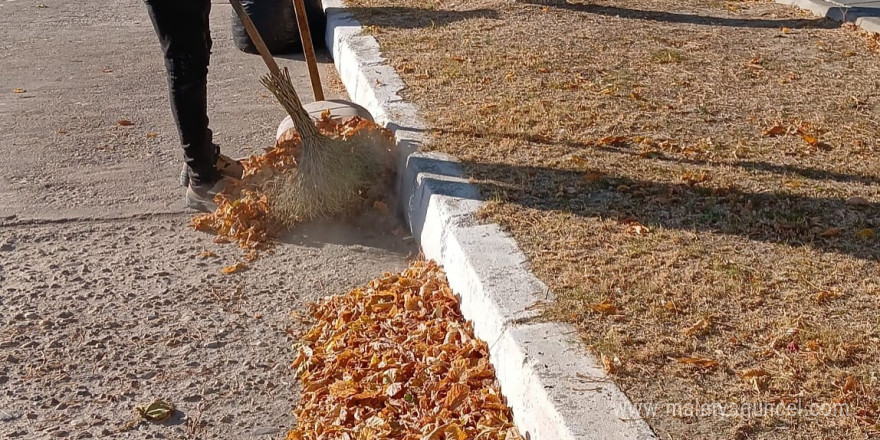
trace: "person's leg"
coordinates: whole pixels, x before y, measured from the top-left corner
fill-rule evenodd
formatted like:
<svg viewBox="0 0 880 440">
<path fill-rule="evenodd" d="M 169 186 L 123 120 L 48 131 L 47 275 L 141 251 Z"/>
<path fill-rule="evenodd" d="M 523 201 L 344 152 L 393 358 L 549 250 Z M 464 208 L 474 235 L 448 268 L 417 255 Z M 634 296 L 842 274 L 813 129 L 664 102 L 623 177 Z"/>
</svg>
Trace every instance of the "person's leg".
<svg viewBox="0 0 880 440">
<path fill-rule="evenodd" d="M 212 42 L 209 27 L 210 0 L 145 0 L 152 21 L 163 51 L 169 87 L 172 112 L 178 129 L 186 163 L 191 172 L 190 176 L 194 184 L 210 183 L 219 179 L 220 175 L 215 166 L 218 152 L 212 141 L 212 136 L 207 115 L 207 76 Z"/>
</svg>

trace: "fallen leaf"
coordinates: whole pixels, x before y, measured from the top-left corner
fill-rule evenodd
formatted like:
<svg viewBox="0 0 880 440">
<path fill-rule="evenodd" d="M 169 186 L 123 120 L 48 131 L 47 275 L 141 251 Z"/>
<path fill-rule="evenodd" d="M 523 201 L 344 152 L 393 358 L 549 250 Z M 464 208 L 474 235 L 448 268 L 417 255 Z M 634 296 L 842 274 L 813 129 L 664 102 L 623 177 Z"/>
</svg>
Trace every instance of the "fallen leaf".
<svg viewBox="0 0 880 440">
<path fill-rule="evenodd" d="M 631 234 L 638 235 L 646 235 L 652 231 L 647 227 L 638 222 L 632 221 L 634 222 L 629 222 L 628 227 L 627 225 L 626 231 Z"/>
<path fill-rule="evenodd" d="M 863 239 L 870 239 L 874 237 L 875 233 L 873 229 L 869 228 L 864 228 L 856 233 L 856 236 Z"/>
<path fill-rule="evenodd" d="M 124 119 L 120 119 L 116 122 L 121 126 L 131 126 L 135 124 L 129 120 Z"/>
<path fill-rule="evenodd" d="M 818 142 L 818 137 L 806 134 L 802 134 L 802 137 L 805 142 L 811 146 L 815 146 L 818 145 L 819 141 Z"/>
<path fill-rule="evenodd" d="M 610 299 L 606 299 L 601 302 L 597 304 L 591 305 L 590 308 L 595 311 L 603 314 L 608 315 L 616 314 L 618 311 L 617 307 L 613 305 Z"/>
<path fill-rule="evenodd" d="M 690 186 L 693 186 L 699 183 L 702 183 L 710 180 L 710 176 L 708 172 L 703 170 L 698 171 L 688 171 L 684 173 L 681 177 L 681 181 L 685 183 Z"/>
<path fill-rule="evenodd" d="M 856 388 L 858 383 L 856 378 L 852 376 L 848 376 L 846 379 L 844 384 L 842 388 L 843 393 L 846 394 L 853 392 Z"/>
<path fill-rule="evenodd" d="M 843 231 L 839 228 L 832 227 L 827 229 L 821 233 L 820 232 L 820 236 L 825 237 L 834 237 L 839 235 Z"/>
<path fill-rule="evenodd" d="M 774 125 L 766 128 L 762 131 L 762 135 L 766 137 L 778 136 L 783 135 L 787 133 L 787 128 L 779 122 Z"/>
<path fill-rule="evenodd" d="M 244 262 L 238 262 L 236 264 L 224 267 L 220 270 L 224 274 L 231 274 L 243 271 L 249 268 Z"/>
<path fill-rule="evenodd" d="M 387 386 L 385 394 L 391 398 L 395 398 L 399 396 L 404 389 L 404 383 L 397 382 Z"/>
<path fill-rule="evenodd" d="M 627 139 L 626 137 L 618 136 L 608 136 L 598 139 L 596 142 L 597 145 L 602 146 L 608 145 L 609 146 L 618 146 L 625 143 Z"/>
<path fill-rule="evenodd" d="M 579 166 L 584 166 L 589 164 L 589 160 L 579 155 L 575 154 L 569 157 L 569 161 L 573 164 Z"/>
<path fill-rule="evenodd" d="M 27 92 L 25 91 L 27 90 L 20 88 L 15 88 L 14 90 L 13 88 L 13 93 L 19 94 Z"/>
<path fill-rule="evenodd" d="M 374 202 L 373 207 L 376 211 L 380 213 L 381 215 L 386 216 L 389 214 L 389 209 L 388 204 L 382 201 L 378 200 Z"/>
<path fill-rule="evenodd" d="M 329 386 L 329 391 L 331 395 L 337 398 L 345 398 L 353 396 L 358 394 L 359 390 L 358 386 L 353 381 L 349 380 L 343 381 L 338 381 L 334 383 Z"/>
<path fill-rule="evenodd" d="M 615 373 L 617 371 L 617 367 L 615 363 L 612 359 L 608 357 L 604 354 L 600 354 L 600 359 L 603 365 L 603 368 L 606 374 L 610 375 Z"/>
<path fill-rule="evenodd" d="M 448 410 L 453 411 L 466 400 L 470 392 L 470 388 L 466 385 L 457 383 L 452 385 L 445 399 L 445 405 Z"/>
<path fill-rule="evenodd" d="M 158 133 L 152 132 L 148 132 L 147 134 L 146 132 L 146 137 L 149 138 L 156 138 L 158 135 Z"/>
<path fill-rule="evenodd" d="M 113 70 L 108 68 L 104 68 L 106 69 L 102 69 L 102 73 L 108 74 L 113 72 Z"/>
<path fill-rule="evenodd" d="M 197 256 L 202 259 L 212 258 L 217 257 L 217 254 L 212 251 L 208 250 L 202 252 Z"/>
<path fill-rule="evenodd" d="M 747 379 L 755 377 L 769 376 L 770 374 L 765 370 L 761 368 L 752 368 L 741 371 L 741 376 Z"/>
<path fill-rule="evenodd" d="M 582 181 L 588 183 L 592 183 L 597 182 L 604 178 L 606 176 L 602 173 L 595 172 L 591 172 L 582 176 Z"/>
<path fill-rule="evenodd" d="M 716 361 L 711 359 L 699 357 L 684 357 L 680 358 L 674 358 L 677 362 L 690 365 L 694 365 L 703 368 L 712 368 L 717 366 L 720 364 Z"/>
<path fill-rule="evenodd" d="M 816 295 L 815 299 L 817 303 L 823 303 L 838 296 L 839 295 L 831 291 L 823 290 Z"/>
<path fill-rule="evenodd" d="M 175 408 L 171 404 L 161 400 L 156 400 L 147 405 L 142 405 L 135 408 L 139 415 L 146 420 L 153 422 L 160 422 L 166 420 L 175 412 Z"/>
<path fill-rule="evenodd" d="M 691 326 L 684 330 L 683 333 L 688 336 L 691 336 L 698 333 L 703 331 L 709 328 L 711 324 L 709 320 L 705 318 L 702 318 Z"/>
</svg>

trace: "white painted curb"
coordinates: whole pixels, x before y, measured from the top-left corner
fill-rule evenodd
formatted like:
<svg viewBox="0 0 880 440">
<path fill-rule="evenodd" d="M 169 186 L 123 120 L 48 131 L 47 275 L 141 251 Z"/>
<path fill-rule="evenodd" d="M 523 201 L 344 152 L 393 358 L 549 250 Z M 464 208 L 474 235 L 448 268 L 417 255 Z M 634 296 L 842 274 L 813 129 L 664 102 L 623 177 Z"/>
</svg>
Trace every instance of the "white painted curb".
<svg viewBox="0 0 880 440">
<path fill-rule="evenodd" d="M 775 0 L 779 3 L 798 7 L 807 10 L 820 17 L 828 18 L 840 22 L 851 22 L 869 32 L 880 33 L 880 17 L 868 17 L 862 16 L 858 5 L 846 5 L 841 3 L 822 1 L 824 0 Z"/>
<path fill-rule="evenodd" d="M 361 34 L 361 27 L 346 10 L 342 0 L 323 0 L 328 21 L 326 39 L 336 66 L 352 100 L 368 109 L 377 121 L 393 131 L 397 139 L 399 172 L 398 192 L 405 216 L 426 257 L 437 261 L 444 267 L 451 287 L 460 297 L 463 316 L 473 322 L 476 336 L 490 343 L 490 355 L 503 393 L 512 409 L 516 425 L 530 440 L 619 439 L 656 439 L 645 421 L 632 411 L 631 403 L 613 382 L 606 378 L 602 367 L 583 345 L 573 327 L 554 323 L 528 323 L 537 313 L 533 308 L 536 302 L 550 299 L 549 289 L 528 271 L 526 258 L 513 239 L 494 224 L 478 224 L 474 215 L 482 204 L 478 190 L 464 179 L 457 161 L 448 155 L 417 152 L 418 147 L 428 140 L 416 105 L 405 102 L 398 94 L 405 86 L 395 71 L 383 61 L 375 38 Z"/>
</svg>

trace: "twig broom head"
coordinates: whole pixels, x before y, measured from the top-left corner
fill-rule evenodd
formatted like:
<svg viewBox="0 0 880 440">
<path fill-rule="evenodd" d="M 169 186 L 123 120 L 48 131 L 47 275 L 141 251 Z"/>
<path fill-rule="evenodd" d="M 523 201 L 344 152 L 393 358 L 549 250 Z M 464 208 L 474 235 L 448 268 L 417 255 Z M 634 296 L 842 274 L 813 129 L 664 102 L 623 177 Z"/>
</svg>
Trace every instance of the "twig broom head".
<svg viewBox="0 0 880 440">
<path fill-rule="evenodd" d="M 262 84 L 271 91 L 291 116 L 294 126 L 302 141 L 302 149 L 296 170 L 277 176 L 270 186 L 270 207 L 274 218 L 284 224 L 289 225 L 302 221 L 339 215 L 357 207 L 362 199 L 361 193 L 371 186 L 376 184 L 385 168 L 387 152 L 370 136 L 356 136 L 347 140 L 331 138 L 322 134 L 303 107 L 290 79 L 289 72 L 286 68 L 279 74 L 268 74 L 261 78 Z"/>
</svg>

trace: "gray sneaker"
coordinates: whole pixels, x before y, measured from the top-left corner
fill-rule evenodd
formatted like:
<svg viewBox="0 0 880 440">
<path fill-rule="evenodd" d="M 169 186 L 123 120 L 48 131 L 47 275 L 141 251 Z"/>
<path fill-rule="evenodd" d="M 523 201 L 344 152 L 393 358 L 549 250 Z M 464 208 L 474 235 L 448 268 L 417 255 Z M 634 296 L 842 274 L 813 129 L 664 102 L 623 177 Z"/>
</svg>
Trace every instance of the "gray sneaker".
<svg viewBox="0 0 880 440">
<path fill-rule="evenodd" d="M 217 194 L 223 191 L 230 182 L 230 178 L 224 177 L 213 183 L 196 184 L 190 183 L 187 188 L 185 199 L 187 207 L 196 210 L 204 212 L 212 212 L 216 210 L 217 206 L 214 199 Z"/>
<path fill-rule="evenodd" d="M 233 159 L 227 156 L 218 153 L 216 167 L 222 176 L 240 180 L 244 174 L 244 169 L 241 163 L 241 159 Z M 190 182 L 190 171 L 188 166 L 184 163 L 179 176 L 179 182 L 182 187 L 188 187 Z"/>
</svg>

